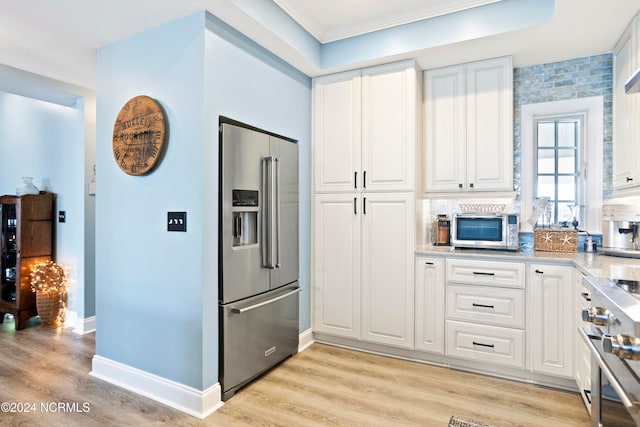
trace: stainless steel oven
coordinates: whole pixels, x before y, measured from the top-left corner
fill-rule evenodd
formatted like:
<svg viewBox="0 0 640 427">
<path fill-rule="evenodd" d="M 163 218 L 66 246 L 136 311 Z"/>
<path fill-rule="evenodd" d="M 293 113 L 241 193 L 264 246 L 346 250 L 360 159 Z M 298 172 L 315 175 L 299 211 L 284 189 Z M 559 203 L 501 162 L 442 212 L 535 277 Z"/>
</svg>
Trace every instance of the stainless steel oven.
<svg viewBox="0 0 640 427">
<path fill-rule="evenodd" d="M 591 380 L 591 427 L 622 427 L 629 426 L 640 427 L 640 339 L 640 299 L 640 289 L 638 283 L 622 279 L 616 280 L 591 277 L 584 277 L 583 283 L 590 293 L 592 306 L 584 310 L 582 314 L 583 321 L 589 322 L 590 327 L 581 327 L 579 332 L 590 350 L 592 359 Z"/>
</svg>

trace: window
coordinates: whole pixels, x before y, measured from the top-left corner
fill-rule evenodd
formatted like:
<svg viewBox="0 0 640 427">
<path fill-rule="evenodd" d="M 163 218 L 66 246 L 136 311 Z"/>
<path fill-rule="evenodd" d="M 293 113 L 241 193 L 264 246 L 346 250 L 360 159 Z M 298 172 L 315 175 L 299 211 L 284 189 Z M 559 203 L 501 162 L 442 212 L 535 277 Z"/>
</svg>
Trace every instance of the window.
<svg viewBox="0 0 640 427">
<path fill-rule="evenodd" d="M 583 223 L 579 209 L 573 208 L 581 205 L 580 192 L 580 152 L 583 124 L 582 117 L 546 118 L 536 118 L 534 127 L 535 131 L 534 190 L 534 198 L 548 197 L 551 205 L 550 220 L 556 224 L 563 222 L 571 223 L 575 219 Z"/>
<path fill-rule="evenodd" d="M 602 96 L 596 96 L 566 100 L 521 105 L 521 152 L 520 165 L 521 169 L 520 190 L 522 223 L 521 232 L 531 232 L 538 218 L 534 216 L 534 203 L 538 189 L 537 180 L 538 170 L 544 171 L 550 160 L 540 160 L 544 163 L 538 169 L 537 126 L 538 122 L 570 122 L 558 132 L 563 135 L 574 126 L 569 123 L 577 119 L 580 123 L 577 127 L 578 137 L 575 168 L 577 183 L 575 187 L 576 200 L 579 205 L 579 229 L 585 229 L 593 234 L 600 234 L 602 229 L 603 173 L 604 102 Z M 561 212 L 573 197 L 565 195 L 571 192 L 572 184 L 559 186 L 558 196 L 550 197 L 558 202 L 558 221 L 565 221 L 570 215 Z M 563 179 L 568 180 L 566 158 L 560 157 L 560 170 L 567 174 Z M 568 148 L 565 142 L 559 142 L 558 148 Z M 551 192 L 550 187 L 542 185 L 542 191 Z M 543 131 L 550 130 L 551 125 L 546 125 Z M 549 149 L 548 153 L 553 152 L 555 157 L 555 150 Z M 542 156 L 547 155 L 547 151 L 543 151 Z"/>
</svg>

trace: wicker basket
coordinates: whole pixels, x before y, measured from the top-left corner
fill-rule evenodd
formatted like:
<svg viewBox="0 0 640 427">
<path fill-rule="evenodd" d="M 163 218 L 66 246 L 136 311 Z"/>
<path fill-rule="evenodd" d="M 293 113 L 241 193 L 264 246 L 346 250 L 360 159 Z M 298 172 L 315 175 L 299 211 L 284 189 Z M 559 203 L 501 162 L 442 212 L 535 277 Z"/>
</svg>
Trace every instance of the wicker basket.
<svg viewBox="0 0 640 427">
<path fill-rule="evenodd" d="M 564 229 L 534 229 L 534 249 L 540 251 L 562 252 L 569 253 L 578 251 L 578 233 L 576 230 Z"/>
<path fill-rule="evenodd" d="M 59 290 L 52 290 L 50 291 L 36 291 L 36 305 L 38 314 L 40 318 L 41 324 L 38 328 L 39 330 L 56 328 L 60 326 L 59 321 L 59 317 L 61 310 L 61 298 Z"/>
</svg>

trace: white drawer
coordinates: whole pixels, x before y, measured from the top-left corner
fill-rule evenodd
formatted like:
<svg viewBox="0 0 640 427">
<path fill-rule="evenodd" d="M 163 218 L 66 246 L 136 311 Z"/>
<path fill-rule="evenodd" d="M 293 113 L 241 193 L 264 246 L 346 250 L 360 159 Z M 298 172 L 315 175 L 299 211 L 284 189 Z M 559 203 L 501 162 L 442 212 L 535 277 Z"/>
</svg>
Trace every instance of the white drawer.
<svg viewBox="0 0 640 427">
<path fill-rule="evenodd" d="M 447 320 L 446 355 L 455 357 L 493 363 L 518 368 L 524 368 L 524 331 L 522 330 L 483 325 Z"/>
<path fill-rule="evenodd" d="M 448 319 L 478 322 L 500 326 L 524 328 L 524 321 L 525 305 L 524 290 L 520 289 L 502 288 L 468 285 L 456 285 L 448 284 L 447 289 L 446 305 Z"/>
<path fill-rule="evenodd" d="M 512 287 L 525 288 L 525 263 L 491 261 L 460 259 L 447 259 L 447 281 L 451 282 L 475 284 L 483 284 L 495 286 Z"/>
</svg>

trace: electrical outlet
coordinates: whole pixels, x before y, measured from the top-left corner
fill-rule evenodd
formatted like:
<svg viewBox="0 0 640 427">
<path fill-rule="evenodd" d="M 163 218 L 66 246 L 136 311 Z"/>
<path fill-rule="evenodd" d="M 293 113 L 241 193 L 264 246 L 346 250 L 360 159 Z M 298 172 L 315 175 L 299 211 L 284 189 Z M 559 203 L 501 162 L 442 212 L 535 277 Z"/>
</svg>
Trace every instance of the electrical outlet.
<svg viewBox="0 0 640 427">
<path fill-rule="evenodd" d="M 66 221 L 66 211 L 59 211 L 58 214 L 58 222 L 61 223 L 65 223 Z"/>
</svg>

